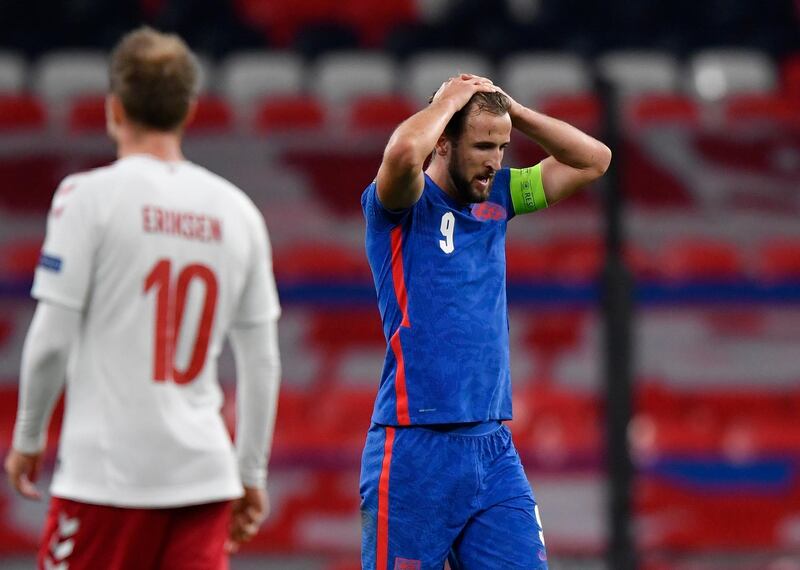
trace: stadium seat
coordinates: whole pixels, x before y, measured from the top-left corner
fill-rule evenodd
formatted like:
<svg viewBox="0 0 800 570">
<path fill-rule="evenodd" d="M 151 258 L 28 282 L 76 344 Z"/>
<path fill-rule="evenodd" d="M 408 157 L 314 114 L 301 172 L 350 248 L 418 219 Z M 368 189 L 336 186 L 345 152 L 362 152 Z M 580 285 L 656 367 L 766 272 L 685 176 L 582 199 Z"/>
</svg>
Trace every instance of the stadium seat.
<svg viewBox="0 0 800 570">
<path fill-rule="evenodd" d="M 195 114 L 188 126 L 187 130 L 187 134 L 191 135 L 204 134 L 220 134 L 229 132 L 233 125 L 233 113 L 226 100 L 210 95 L 200 96 L 197 102 L 197 106 Z"/>
<path fill-rule="evenodd" d="M 42 129 L 46 126 L 47 114 L 45 108 L 39 99 L 33 96 L 21 94 L 0 94 L 0 131 L 6 134 L 16 132 L 24 132 Z"/>
<path fill-rule="evenodd" d="M 593 94 L 581 94 L 583 95 L 559 96 L 549 96 L 542 99 L 537 108 L 546 114 L 563 120 L 590 133 L 597 133 L 600 127 L 601 117 L 601 109 L 599 100 Z"/>
<path fill-rule="evenodd" d="M 41 239 L 18 239 L 11 241 L 6 241 L 0 245 L 0 268 L 2 268 L 3 274 L 14 279 L 31 279 L 39 260 L 42 243 Z"/>
<path fill-rule="evenodd" d="M 6 208 L 11 211 L 42 214 L 48 210 L 55 190 L 61 179 L 68 173 L 65 167 L 65 158 L 61 155 L 41 151 L 24 155 L 4 157 L 0 159 L 0 177 L 3 181 L 4 192 L 0 192 L 0 208 Z"/>
<path fill-rule="evenodd" d="M 324 107 L 314 98 L 307 96 L 300 95 L 296 96 L 289 96 L 267 97 L 257 108 L 254 122 L 257 130 L 263 133 L 271 133 L 301 131 L 308 131 L 321 128 L 324 124 L 326 115 Z"/>
<path fill-rule="evenodd" d="M 599 73 L 610 81 L 622 96 L 656 93 L 662 94 L 675 93 L 680 89 L 680 76 L 678 63 L 675 57 L 665 52 L 637 51 L 614 51 L 601 56 L 596 63 Z"/>
<path fill-rule="evenodd" d="M 391 131 L 398 125 L 417 111 L 417 107 L 405 97 L 400 95 L 383 95 L 359 97 L 352 102 L 348 110 L 348 127 L 354 132 L 384 132 Z"/>
<path fill-rule="evenodd" d="M 539 252 L 533 253 L 536 249 L 534 245 L 529 243 L 522 243 L 518 240 L 509 240 L 506 245 L 507 277 L 509 281 L 526 281 L 530 280 L 534 281 L 548 279 L 551 270 L 549 258 Z"/>
<path fill-rule="evenodd" d="M 88 51 L 60 51 L 46 54 L 36 63 L 33 74 L 33 86 L 36 93 L 42 98 L 49 102 L 57 104 L 66 102 L 76 96 L 106 94 L 108 87 L 108 61 L 105 53 Z"/>
<path fill-rule="evenodd" d="M 557 238 L 545 243 L 527 244 L 516 242 L 507 244 L 508 279 L 513 280 L 553 280 L 571 282 L 592 281 L 598 276 L 603 257 L 603 244 L 597 238 Z"/>
<path fill-rule="evenodd" d="M 69 105 L 67 121 L 69 131 L 77 134 L 104 133 L 106 128 L 105 100 L 105 96 L 101 95 L 85 95 L 74 98 Z"/>
<path fill-rule="evenodd" d="M 768 94 L 748 94 L 732 96 L 724 102 L 725 119 L 729 124 L 765 122 L 777 125 L 800 127 L 800 98 L 791 98 L 783 94 L 766 93 Z"/>
<path fill-rule="evenodd" d="M 659 262 L 657 266 L 660 273 L 665 278 L 675 280 L 724 280 L 740 278 L 743 274 L 743 265 L 736 246 L 724 242 L 702 239 L 692 241 L 684 240 L 666 244 L 661 253 Z"/>
<path fill-rule="evenodd" d="M 26 63 L 22 55 L 11 51 L 0 51 L 0 94 L 7 94 L 18 93 L 24 90 L 26 86 Z"/>
<path fill-rule="evenodd" d="M 759 278 L 770 282 L 784 280 L 800 280 L 800 239 L 775 239 L 763 243 L 758 249 L 756 272 Z"/>
<path fill-rule="evenodd" d="M 542 98 L 563 95 L 572 96 L 586 94 L 592 90 L 592 80 L 590 71 L 583 59 L 577 56 L 564 53 L 531 52 L 511 55 L 504 59 L 498 72 L 497 83 L 512 96 L 523 104 L 536 106 Z"/>
<path fill-rule="evenodd" d="M 784 61 L 781 68 L 782 82 L 782 90 L 787 96 L 796 100 L 800 100 L 800 53 L 795 53 Z"/>
<path fill-rule="evenodd" d="M 374 179 L 381 162 L 383 148 L 379 144 L 355 151 L 350 147 L 315 149 L 299 149 L 286 152 L 281 160 L 290 167 L 303 171 L 311 182 L 311 187 L 315 200 L 329 211 L 347 218 L 361 213 L 360 201 L 356 197 Z M 354 183 L 357 188 L 354 195 Z"/>
<path fill-rule="evenodd" d="M 588 238 L 571 237 L 555 239 L 546 246 L 549 250 L 553 274 L 556 279 L 569 282 L 579 281 L 592 281 L 598 278 L 602 263 L 604 247 L 602 241 L 594 237 Z"/>
<path fill-rule="evenodd" d="M 777 74 L 774 64 L 768 56 L 758 51 L 730 48 L 732 49 L 707 50 L 701 51 L 692 56 L 689 62 L 687 77 L 689 91 L 702 100 L 715 101 L 732 95 L 750 93 L 767 93 L 775 90 L 777 85 Z"/>
<path fill-rule="evenodd" d="M 414 0 L 383 0 L 379 2 L 372 0 L 345 0 L 339 2 L 339 12 L 344 19 L 358 30 L 360 44 L 366 47 L 374 48 L 381 45 L 389 31 L 396 26 L 405 23 L 412 22 L 417 19 Z"/>
<path fill-rule="evenodd" d="M 292 2 L 286 2 L 282 0 L 242 0 L 236 3 L 240 14 L 249 24 L 265 32 L 273 45 L 284 47 L 290 45 L 300 27 L 311 22 L 334 19 L 338 4 L 337 0 L 299 0 Z"/>
<path fill-rule="evenodd" d="M 275 250 L 274 255 L 274 267 L 277 278 L 284 282 L 329 282 L 333 281 L 348 282 L 368 282 L 371 276 L 367 262 L 361 251 L 331 243 L 295 243 Z"/>
<path fill-rule="evenodd" d="M 319 57 L 312 74 L 314 79 L 308 88 L 320 99 L 329 103 L 340 104 L 365 95 L 385 95 L 393 92 L 396 74 L 394 60 L 383 53 L 360 51 L 333 52 Z"/>
<path fill-rule="evenodd" d="M 411 57 L 406 64 L 403 82 L 401 84 L 401 89 L 416 102 L 427 103 L 429 99 L 443 83 L 451 77 L 461 73 L 469 73 L 487 77 L 491 77 L 491 67 L 489 61 L 479 53 L 469 52 L 449 51 L 445 52 L 427 52 Z"/>
<path fill-rule="evenodd" d="M 370 307 L 356 308 L 349 308 L 338 310 L 319 310 L 314 313 L 308 332 L 307 340 L 309 347 L 319 350 L 342 350 L 354 347 L 364 347 L 385 346 L 385 342 L 380 319 L 378 313 Z M 360 263 L 356 268 L 357 273 L 362 273 L 363 268 Z M 352 259 L 344 262 L 351 263 Z"/>
<path fill-rule="evenodd" d="M 700 109 L 697 104 L 692 98 L 679 94 L 644 94 L 640 95 L 633 95 L 624 102 L 625 120 L 631 125 L 637 127 L 668 126 L 695 127 L 700 124 L 701 114 Z"/>
<path fill-rule="evenodd" d="M 304 76 L 304 67 L 300 56 L 292 52 L 271 51 L 235 53 L 224 60 L 220 65 L 218 75 L 220 91 L 230 102 L 238 106 L 249 106 L 259 100 L 269 97 L 299 94 L 303 90 Z"/>
<path fill-rule="evenodd" d="M 105 107 L 105 96 L 89 95 L 75 98 L 70 104 L 68 114 L 68 127 L 70 132 L 82 134 L 105 133 L 106 126 Z M 188 134 L 209 134 L 229 131 L 233 123 L 233 117 L 232 112 L 225 101 L 214 96 L 207 95 L 199 97 L 195 114 L 187 129 Z"/>
</svg>

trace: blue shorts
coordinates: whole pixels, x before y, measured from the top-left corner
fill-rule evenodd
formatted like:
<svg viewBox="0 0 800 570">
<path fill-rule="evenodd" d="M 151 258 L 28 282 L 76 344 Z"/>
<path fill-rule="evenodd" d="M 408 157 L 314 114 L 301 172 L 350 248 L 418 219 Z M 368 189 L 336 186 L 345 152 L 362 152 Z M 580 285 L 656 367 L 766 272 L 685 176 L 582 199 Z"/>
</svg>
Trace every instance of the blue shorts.
<svg viewBox="0 0 800 570">
<path fill-rule="evenodd" d="M 360 485 L 362 525 L 362 568 L 366 570 L 442 570 L 446 558 L 454 570 L 547 570 L 546 553 L 536 502 L 507 427 L 497 422 L 493 424 L 479 424 L 470 430 L 421 427 L 393 427 L 373 424 L 369 430 L 363 454 Z"/>
</svg>

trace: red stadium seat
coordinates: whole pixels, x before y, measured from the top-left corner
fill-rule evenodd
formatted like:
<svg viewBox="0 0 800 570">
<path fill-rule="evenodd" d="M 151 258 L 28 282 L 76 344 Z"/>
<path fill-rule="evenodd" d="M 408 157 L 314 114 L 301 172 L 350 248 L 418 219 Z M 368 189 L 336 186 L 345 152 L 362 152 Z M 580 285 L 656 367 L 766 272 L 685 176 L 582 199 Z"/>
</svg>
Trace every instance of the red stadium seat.
<svg viewBox="0 0 800 570">
<path fill-rule="evenodd" d="M 416 21 L 415 0 L 383 0 L 379 2 L 372 0 L 345 0 L 340 2 L 341 13 L 345 20 L 356 28 L 359 32 L 362 42 L 366 46 L 377 46 L 381 45 L 387 34 L 395 27 L 406 23 Z"/>
<path fill-rule="evenodd" d="M 410 100 L 400 95 L 389 95 L 385 96 L 367 96 L 356 99 L 350 106 L 348 120 L 349 126 L 353 131 L 362 132 L 377 131 L 381 132 L 393 130 L 396 126 L 413 114 L 417 110 Z"/>
<path fill-rule="evenodd" d="M 74 133 L 96 133 L 105 132 L 106 127 L 105 104 L 105 96 L 83 96 L 73 101 L 69 109 L 68 120 L 69 130 Z M 216 97 L 206 96 L 198 100 L 196 112 L 188 127 L 188 132 L 194 134 L 223 132 L 229 130 L 233 123 L 233 117 L 232 112 L 225 101 Z"/>
<path fill-rule="evenodd" d="M 644 127 L 653 125 L 676 124 L 683 126 L 694 126 L 698 124 L 700 119 L 700 111 L 696 103 L 691 99 L 685 96 L 674 94 L 649 94 L 633 98 L 626 102 L 626 115 L 635 126 Z"/>
<path fill-rule="evenodd" d="M 0 245 L 0 267 L 4 275 L 19 279 L 28 279 L 32 277 L 39 259 L 42 243 L 40 239 L 33 240 L 20 240 L 8 241 Z"/>
<path fill-rule="evenodd" d="M 510 280 L 543 280 L 585 281 L 595 279 L 599 273 L 602 263 L 604 247 L 602 242 L 594 238 L 558 238 L 544 244 L 508 243 L 507 248 L 507 275 Z"/>
<path fill-rule="evenodd" d="M 300 149 L 287 151 L 282 158 L 285 163 L 304 172 L 311 181 L 314 197 L 329 210 L 343 216 L 351 216 L 360 213 L 360 200 L 354 198 L 354 181 L 360 181 L 361 188 L 365 188 L 375 177 L 381 162 L 382 150 L 381 145 L 374 145 L 362 151 L 356 151 L 346 146 L 332 147 L 325 149 Z"/>
<path fill-rule="evenodd" d="M 518 392 L 514 402 L 525 408 L 525 413 L 515 414 L 519 417 L 513 423 L 514 438 L 520 452 L 545 464 L 558 465 L 571 458 L 583 458 L 597 456 L 602 447 L 602 417 L 603 407 L 595 395 L 551 389 L 540 386 L 531 386 L 528 390 Z"/>
<path fill-rule="evenodd" d="M 735 96 L 725 102 L 725 117 L 728 123 L 735 123 L 759 121 L 777 122 L 796 126 L 800 126 L 800 97 L 793 99 L 782 95 L 768 94 L 751 94 Z"/>
<path fill-rule="evenodd" d="M 226 101 L 220 98 L 212 96 L 205 96 L 198 99 L 196 113 L 188 125 L 187 133 L 192 134 L 210 134 L 223 133 L 229 131 L 233 125 L 233 113 Z"/>
<path fill-rule="evenodd" d="M 662 251 L 657 268 L 660 274 L 667 278 L 676 280 L 687 279 L 691 280 L 720 279 L 728 279 L 740 277 L 743 273 L 743 265 L 736 247 L 727 243 L 708 240 L 698 240 L 694 241 L 684 241 L 667 244 Z"/>
<path fill-rule="evenodd" d="M 601 109 L 599 100 L 593 94 L 584 94 L 580 95 L 562 95 L 544 98 L 539 105 L 539 110 L 544 113 L 567 122 L 591 133 L 595 133 L 599 130 L 601 118 Z"/>
<path fill-rule="evenodd" d="M 756 269 L 759 277 L 771 281 L 786 279 L 800 279 L 800 241 L 783 239 L 766 242 L 758 249 L 757 265 Z"/>
<path fill-rule="evenodd" d="M 255 122 L 257 130 L 263 133 L 303 131 L 307 131 L 321 128 L 325 122 L 325 111 L 321 104 L 315 99 L 307 96 L 283 96 L 270 98 L 261 103 L 257 109 Z"/>
<path fill-rule="evenodd" d="M 550 260 L 548 256 L 542 254 L 541 249 L 534 244 L 528 243 L 523 243 L 517 240 L 507 242 L 506 249 L 507 277 L 510 281 L 529 280 L 539 280 L 548 278 L 551 271 Z"/>
<path fill-rule="evenodd" d="M 367 346 L 384 346 L 385 342 L 380 319 L 377 312 L 370 307 L 361 309 L 351 308 L 340 310 L 319 310 L 314 313 L 309 332 L 309 344 L 323 350 L 339 350 L 354 346 L 362 347 Z"/>
<path fill-rule="evenodd" d="M 106 128 L 105 96 L 99 95 L 80 96 L 71 102 L 68 113 L 68 129 L 73 133 L 87 134 L 90 133 L 104 133 Z"/>
<path fill-rule="evenodd" d="M 298 243 L 287 247 L 276 249 L 274 255 L 274 265 L 277 278 L 282 281 L 344 281 L 367 282 L 372 277 L 366 259 L 361 250 L 343 247 L 332 243 Z"/>
<path fill-rule="evenodd" d="M 67 173 L 65 166 L 65 160 L 62 156 L 55 154 L 36 153 L 16 157 L 10 156 L 0 159 L 0 177 L 3 181 L 4 191 L 0 193 L 0 206 L 11 210 L 44 213 L 48 210 L 55 190 L 60 181 Z"/>
<path fill-rule="evenodd" d="M 341 3 L 336 0 L 297 0 L 289 3 L 282 0 L 237 0 L 237 7 L 240 13 L 247 22 L 257 28 L 264 31 L 274 45 L 285 47 L 289 45 L 302 25 L 314 22 L 335 20 Z"/>
<path fill-rule="evenodd" d="M 4 94 L 0 96 L 0 132 L 7 133 L 17 131 L 24 131 L 37 130 L 45 127 L 47 117 L 45 109 L 41 102 L 35 97 L 28 95 Z"/>
<path fill-rule="evenodd" d="M 244 19 L 257 28 L 263 30 L 274 45 L 287 46 L 294 40 L 299 29 L 307 25 L 323 22 L 331 22 L 347 24 L 357 30 L 363 45 L 379 46 L 387 32 L 395 25 L 415 19 L 415 3 L 411 0 L 385 0 L 381 2 L 370 0 L 296 0 L 292 2 L 281 0 L 237 0 L 238 8 Z"/>
<path fill-rule="evenodd" d="M 800 100 L 800 53 L 795 53 L 784 61 L 781 69 L 782 75 L 782 88 L 785 95 L 796 100 Z"/>
</svg>

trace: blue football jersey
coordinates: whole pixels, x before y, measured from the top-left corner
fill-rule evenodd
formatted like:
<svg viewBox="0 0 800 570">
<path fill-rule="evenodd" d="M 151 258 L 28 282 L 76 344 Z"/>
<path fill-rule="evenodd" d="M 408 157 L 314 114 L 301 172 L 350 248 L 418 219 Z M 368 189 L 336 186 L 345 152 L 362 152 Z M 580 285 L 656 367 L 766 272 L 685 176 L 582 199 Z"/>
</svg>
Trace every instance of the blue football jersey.
<svg viewBox="0 0 800 570">
<path fill-rule="evenodd" d="M 387 349 L 372 421 L 387 425 L 436 424 L 510 419 L 512 415 L 506 287 L 505 239 L 507 223 L 515 211 L 510 188 L 511 178 L 519 172 L 504 168 L 496 173 L 488 200 L 479 204 L 460 205 L 426 175 L 424 189 L 419 201 L 408 209 L 396 212 L 387 210 L 378 200 L 375 181 L 362 194 L 362 206 L 366 221 L 366 252 L 374 279 Z"/>
</svg>

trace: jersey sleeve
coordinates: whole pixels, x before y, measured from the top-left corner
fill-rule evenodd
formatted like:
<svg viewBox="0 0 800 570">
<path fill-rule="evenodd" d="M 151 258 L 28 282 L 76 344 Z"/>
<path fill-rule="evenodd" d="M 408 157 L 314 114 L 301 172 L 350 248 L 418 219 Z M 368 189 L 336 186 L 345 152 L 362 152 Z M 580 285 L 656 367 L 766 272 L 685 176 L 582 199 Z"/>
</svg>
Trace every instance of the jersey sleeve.
<svg viewBox="0 0 800 570">
<path fill-rule="evenodd" d="M 505 209 L 506 215 L 506 219 L 509 220 L 514 217 L 514 213 L 510 190 L 510 168 L 503 168 L 495 173 L 492 189 L 489 200 L 500 205 Z"/>
<path fill-rule="evenodd" d="M 272 319 L 276 319 L 280 316 L 281 310 L 272 265 L 272 253 L 266 225 L 261 215 L 258 213 L 254 216 L 256 220 L 252 223 L 254 245 L 252 249 L 248 272 L 244 287 L 233 326 L 244 326 L 261 323 Z"/>
<path fill-rule="evenodd" d="M 46 236 L 35 275 L 31 294 L 35 299 L 52 302 L 81 312 L 85 307 L 91 285 L 96 246 L 98 242 L 98 228 L 99 222 L 96 218 L 96 213 L 91 194 L 83 181 L 68 177 L 60 185 L 54 196 L 48 217 Z"/>
<path fill-rule="evenodd" d="M 362 208 L 366 221 L 367 229 L 381 232 L 388 231 L 403 221 L 413 207 L 397 211 L 393 211 L 384 207 L 377 195 L 377 187 L 374 181 L 365 190 L 361 197 Z"/>
</svg>

